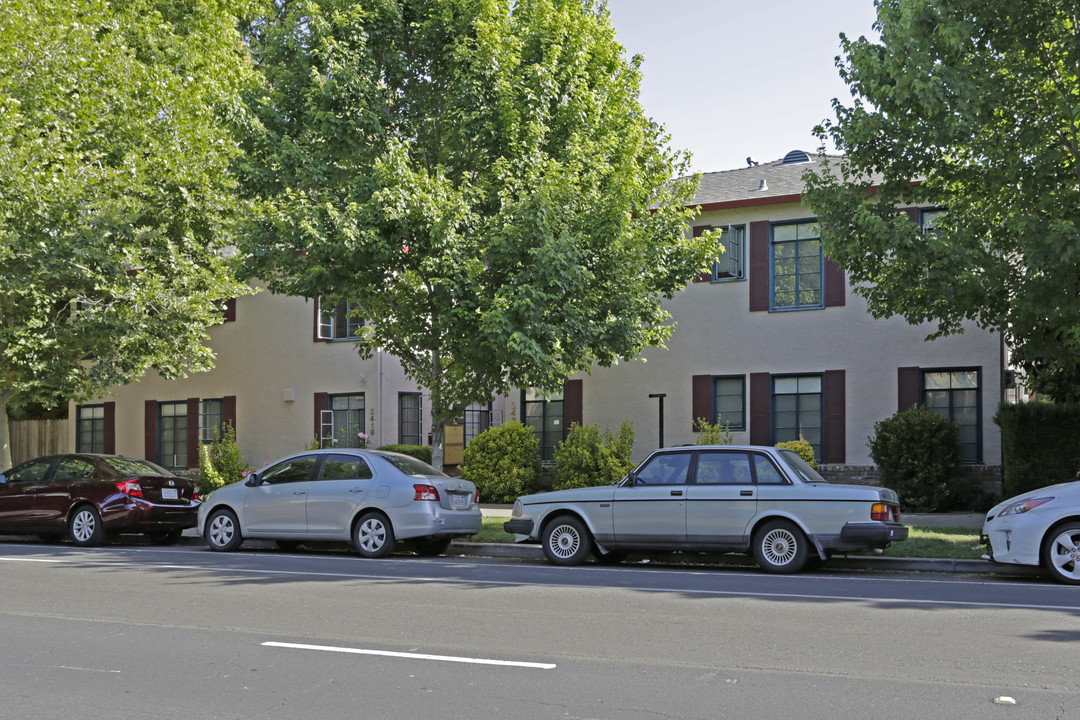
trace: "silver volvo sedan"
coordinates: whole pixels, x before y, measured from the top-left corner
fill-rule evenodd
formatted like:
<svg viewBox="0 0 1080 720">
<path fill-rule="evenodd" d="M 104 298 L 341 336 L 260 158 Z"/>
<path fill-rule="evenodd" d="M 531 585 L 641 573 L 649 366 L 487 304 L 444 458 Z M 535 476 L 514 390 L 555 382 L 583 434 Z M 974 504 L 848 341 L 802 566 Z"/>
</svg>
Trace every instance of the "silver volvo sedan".
<svg viewBox="0 0 1080 720">
<path fill-rule="evenodd" d="M 445 475 L 429 465 L 410 456 L 390 452 L 355 449 L 314 450 L 291 455 L 251 475 L 245 480 L 219 489 L 207 495 L 198 512 L 198 530 L 213 551 L 235 551 L 246 538 L 272 539 L 288 549 L 303 540 L 332 541 L 352 541 L 361 557 L 381 558 L 393 550 L 398 540 L 412 540 L 413 547 L 422 555 L 439 555 L 447 550 L 454 537 L 472 536 L 480 530 L 482 517 L 474 484 Z"/>
<path fill-rule="evenodd" d="M 896 492 L 874 486 L 829 483 L 792 450 L 757 446 L 696 446 L 657 450 L 617 484 L 542 493 L 521 497 L 515 503 L 511 519 L 503 527 L 518 542 L 539 542 L 551 564 L 580 565 L 592 552 L 600 562 L 619 562 L 631 551 L 683 550 L 751 553 L 763 570 L 775 573 L 795 573 L 813 559 L 827 560 L 832 554 L 876 548 L 908 538 L 908 528 L 902 524 Z"/>
</svg>

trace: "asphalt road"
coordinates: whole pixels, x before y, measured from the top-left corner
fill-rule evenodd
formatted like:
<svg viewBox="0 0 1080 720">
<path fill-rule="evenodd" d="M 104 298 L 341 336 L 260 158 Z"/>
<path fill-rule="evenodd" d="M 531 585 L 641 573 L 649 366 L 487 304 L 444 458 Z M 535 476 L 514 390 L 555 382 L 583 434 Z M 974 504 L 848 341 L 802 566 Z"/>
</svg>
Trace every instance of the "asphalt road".
<svg viewBox="0 0 1080 720">
<path fill-rule="evenodd" d="M 1080 718 L 1080 589 L 1029 578 L 827 570 L 790 577 L 767 575 L 751 568 L 552 567 L 543 563 L 469 558 L 363 560 L 350 553 L 284 553 L 267 550 L 217 554 L 201 548 L 116 545 L 92 549 L 20 542 L 0 544 L 0 718 L 529 718 L 608 718 L 620 720 L 671 718 Z"/>
</svg>

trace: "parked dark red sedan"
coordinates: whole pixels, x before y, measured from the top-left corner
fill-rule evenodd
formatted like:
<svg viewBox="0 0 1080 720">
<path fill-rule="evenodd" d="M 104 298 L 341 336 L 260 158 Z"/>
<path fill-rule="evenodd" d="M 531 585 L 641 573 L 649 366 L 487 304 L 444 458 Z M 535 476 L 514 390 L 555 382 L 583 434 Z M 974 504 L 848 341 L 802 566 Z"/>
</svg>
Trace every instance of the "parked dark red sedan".
<svg viewBox="0 0 1080 720">
<path fill-rule="evenodd" d="M 67 454 L 30 460 L 0 475 L 0 534 L 33 534 L 51 542 L 67 536 L 77 546 L 99 545 L 109 533 L 142 533 L 161 544 L 170 544 L 179 539 L 183 530 L 196 526 L 200 492 L 195 481 L 177 476 L 146 460 L 121 456 L 92 454 Z"/>
</svg>

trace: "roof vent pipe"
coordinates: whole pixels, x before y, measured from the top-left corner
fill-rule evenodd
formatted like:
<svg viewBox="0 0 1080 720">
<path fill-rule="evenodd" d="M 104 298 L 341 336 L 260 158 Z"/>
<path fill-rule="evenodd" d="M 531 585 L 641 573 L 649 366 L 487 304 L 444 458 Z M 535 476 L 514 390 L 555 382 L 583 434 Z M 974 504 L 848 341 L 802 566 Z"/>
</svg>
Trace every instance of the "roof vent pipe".
<svg viewBox="0 0 1080 720">
<path fill-rule="evenodd" d="M 763 191 L 768 190 L 768 186 L 766 181 L 767 180 L 763 179 L 760 182 L 759 187 L 756 189 L 759 191 Z"/>
</svg>

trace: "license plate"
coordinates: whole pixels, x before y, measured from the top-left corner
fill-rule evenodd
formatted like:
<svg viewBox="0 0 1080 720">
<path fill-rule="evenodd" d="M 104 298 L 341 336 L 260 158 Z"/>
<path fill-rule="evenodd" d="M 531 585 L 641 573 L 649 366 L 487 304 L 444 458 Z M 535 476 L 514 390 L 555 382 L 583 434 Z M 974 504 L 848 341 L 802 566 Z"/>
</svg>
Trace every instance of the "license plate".
<svg viewBox="0 0 1080 720">
<path fill-rule="evenodd" d="M 452 506 L 456 508 L 463 508 L 467 507 L 468 503 L 468 496 L 460 494 L 454 494 L 450 496 L 452 501 Z"/>
<path fill-rule="evenodd" d="M 167 500 L 178 500 L 178 490 L 175 488 L 162 488 L 161 493 L 162 499 Z"/>
</svg>

